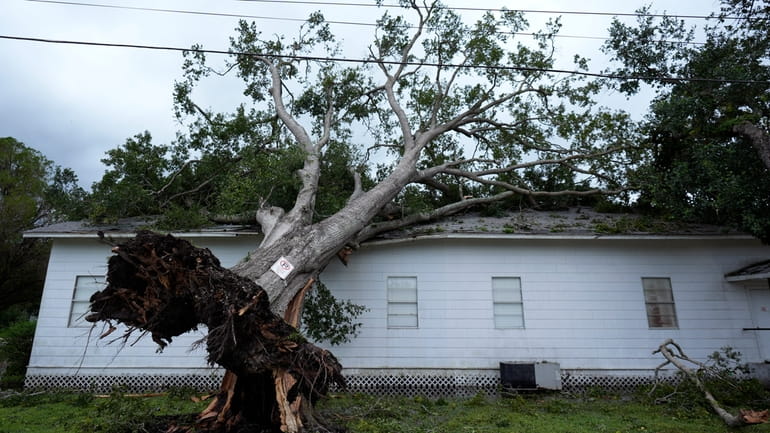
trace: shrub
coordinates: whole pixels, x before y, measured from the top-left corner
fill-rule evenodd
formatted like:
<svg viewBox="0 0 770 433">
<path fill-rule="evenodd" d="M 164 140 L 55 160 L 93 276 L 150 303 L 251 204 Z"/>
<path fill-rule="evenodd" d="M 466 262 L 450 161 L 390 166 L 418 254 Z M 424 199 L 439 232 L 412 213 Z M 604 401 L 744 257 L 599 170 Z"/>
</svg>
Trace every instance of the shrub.
<svg viewBox="0 0 770 433">
<path fill-rule="evenodd" d="M 26 367 L 29 361 L 35 329 L 35 322 L 29 321 L 18 321 L 5 328 L 0 330 L 0 363 L 6 364 L 6 370 L 0 378 L 0 388 L 7 389 L 22 389 L 26 372 Z"/>
</svg>

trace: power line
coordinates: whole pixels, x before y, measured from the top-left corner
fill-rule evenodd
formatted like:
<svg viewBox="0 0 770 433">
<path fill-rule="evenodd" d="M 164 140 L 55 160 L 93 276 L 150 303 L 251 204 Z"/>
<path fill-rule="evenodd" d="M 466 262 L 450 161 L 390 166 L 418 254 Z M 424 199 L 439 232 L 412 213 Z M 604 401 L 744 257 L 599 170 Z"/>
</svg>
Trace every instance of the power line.
<svg viewBox="0 0 770 433">
<path fill-rule="evenodd" d="M 174 9 L 111 5 L 62 0 L 24 0 L 28 2 L 88 7 L 169 13 L 236 18 L 245 18 L 267 20 L 297 22 L 306 22 L 307 18 L 294 18 L 244 14 L 224 13 Z M 279 0 L 239 0 L 239 1 L 296 4 L 349 6 L 371 6 L 376 7 L 376 5 L 366 4 L 331 2 L 319 2 Z M 571 39 L 600 40 L 608 40 L 608 38 L 599 36 L 569 35 L 556 33 L 553 37 Z M 328 24 L 376 27 L 377 23 L 368 23 L 351 21 L 325 20 Z M 600 15 L 619 15 L 612 13 L 590 12 L 569 12 L 547 11 L 535 11 L 531 10 L 521 12 L 546 13 L 574 13 Z M 694 45 L 704 45 L 700 42 L 660 41 L 664 43 Z M 504 34 L 509 34 L 523 36 L 533 36 L 537 33 L 529 32 L 500 32 Z M 447 9 L 489 11 L 503 11 L 492 9 L 470 8 L 458 7 Z M 621 15 L 638 16 L 638 14 L 619 14 Z M 388 5 L 383 7 L 399 7 L 394 5 Z M 415 28 L 416 26 L 409 25 L 408 28 Z"/>
<path fill-rule="evenodd" d="M 610 12 L 576 11 L 550 10 L 520 9 L 498 9 L 488 8 L 466 7 L 445 6 L 440 9 L 463 11 L 492 12 L 500 12 L 513 10 L 525 13 L 560 15 L 587 15 L 610 16 L 638 17 L 642 14 L 636 13 Z M 317 2 L 304 0 L 237 0 L 242 2 L 261 3 L 296 4 L 309 5 L 338 6 L 397 8 L 403 9 L 400 5 L 390 4 L 384 4 L 380 6 L 373 4 L 327 1 L 321 1 Z M 712 16 L 698 15 L 655 14 L 646 14 L 652 17 L 672 17 L 688 19 L 708 19 Z M 740 19 L 743 17 L 724 17 L 727 19 Z"/>
<path fill-rule="evenodd" d="M 588 15 L 605 16 L 638 17 L 643 15 L 638 13 L 567 10 L 512 9 L 503 9 L 451 6 L 444 6 L 440 9 L 460 11 L 491 12 L 517 11 L 524 13 L 558 15 Z M 30 2 L 97 7 L 120 9 L 154 11 L 231 17 L 262 18 L 258 16 L 210 12 L 155 8 L 124 6 L 61 0 L 24 0 Z M 380 6 L 370 3 L 358 3 L 331 1 L 284 0 L 283 0 L 237 0 L 248 3 L 263 3 L 293 5 L 330 6 L 362 7 L 369 8 L 393 8 L 404 9 L 400 6 L 393 4 L 384 4 Z M 686 19 L 709 19 L 714 17 L 706 15 L 672 14 L 644 14 L 644 15 L 658 18 L 667 17 Z M 745 19 L 745 17 L 731 16 L 725 16 L 724 19 Z"/>
<path fill-rule="evenodd" d="M 541 72 L 611 79 L 627 81 L 634 80 L 671 82 L 704 82 L 728 84 L 770 84 L 770 81 L 759 80 L 728 79 L 693 77 L 677 77 L 631 76 L 562 69 L 515 66 L 495 66 L 452 64 L 444 64 L 429 62 L 405 62 L 384 60 L 380 62 L 388 65 L 455 68 L 517 71 L 522 72 Z M 208 54 L 267 57 L 278 57 L 296 60 L 367 64 L 375 63 L 375 60 L 336 57 L 297 55 L 278 55 L 247 52 L 238 52 L 227 50 L 199 49 L 164 46 L 67 40 L 52 39 L 5 35 L 0 35 L 1 39 L 45 43 L 118 48 L 128 48 L 164 51 L 187 52 L 196 52 Z"/>
</svg>

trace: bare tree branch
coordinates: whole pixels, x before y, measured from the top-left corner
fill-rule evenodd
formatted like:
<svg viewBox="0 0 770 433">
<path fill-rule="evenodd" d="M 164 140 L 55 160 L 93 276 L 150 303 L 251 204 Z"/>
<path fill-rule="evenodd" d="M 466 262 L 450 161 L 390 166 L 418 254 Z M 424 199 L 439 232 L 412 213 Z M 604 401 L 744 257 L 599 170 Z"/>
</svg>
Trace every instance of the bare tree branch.
<svg viewBox="0 0 770 433">
<path fill-rule="evenodd" d="M 313 145 L 307 132 L 289 112 L 284 103 L 282 95 L 283 82 L 280 76 L 280 72 L 276 64 L 266 57 L 258 56 L 256 58 L 266 65 L 270 71 L 272 83 L 270 90 L 277 116 L 287 127 L 298 142 L 307 150 Z"/>
<path fill-rule="evenodd" d="M 370 224 L 360 232 L 355 239 L 356 243 L 361 243 L 379 234 L 416 224 L 433 220 L 460 212 L 477 205 L 499 201 L 514 195 L 514 191 L 506 191 L 489 197 L 465 199 L 444 206 L 430 211 L 422 212 L 408 215 L 402 218 L 384 222 L 379 222 Z"/>
<path fill-rule="evenodd" d="M 188 160 L 183 164 L 181 168 L 174 173 L 166 184 L 162 188 L 152 193 L 155 195 L 159 195 L 163 193 L 166 189 L 170 187 L 175 180 L 182 172 L 186 168 L 191 164 L 200 162 L 200 160 Z"/>
<path fill-rule="evenodd" d="M 171 196 L 163 202 L 162 207 L 166 207 L 170 203 L 177 198 L 186 195 L 195 193 L 199 191 L 213 181 L 218 175 L 215 175 L 202 182 L 194 188 L 186 191 L 180 192 Z"/>
<path fill-rule="evenodd" d="M 704 397 L 711 407 L 728 426 L 733 427 L 740 427 L 752 424 L 767 422 L 768 416 L 768 411 L 758 412 L 740 410 L 739 415 L 733 415 L 722 408 L 697 375 L 686 363 L 690 363 L 700 368 L 707 368 L 704 364 L 694 360 L 685 355 L 680 346 L 671 339 L 666 339 L 653 354 L 660 353 L 667 361 L 659 366 L 656 371 L 670 363 L 685 374 L 687 378 L 693 382 L 704 395 Z"/>
</svg>

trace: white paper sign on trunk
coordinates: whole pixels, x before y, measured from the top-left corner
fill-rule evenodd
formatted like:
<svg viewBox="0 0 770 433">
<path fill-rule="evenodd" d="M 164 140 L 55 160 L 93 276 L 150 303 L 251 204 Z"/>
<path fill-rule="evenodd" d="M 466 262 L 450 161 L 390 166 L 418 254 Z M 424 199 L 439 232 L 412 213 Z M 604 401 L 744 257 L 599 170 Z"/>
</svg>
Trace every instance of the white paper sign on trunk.
<svg viewBox="0 0 770 433">
<path fill-rule="evenodd" d="M 280 278 L 285 280 L 292 271 L 294 267 L 286 258 L 282 256 L 271 266 L 271 270 L 279 276 Z"/>
</svg>

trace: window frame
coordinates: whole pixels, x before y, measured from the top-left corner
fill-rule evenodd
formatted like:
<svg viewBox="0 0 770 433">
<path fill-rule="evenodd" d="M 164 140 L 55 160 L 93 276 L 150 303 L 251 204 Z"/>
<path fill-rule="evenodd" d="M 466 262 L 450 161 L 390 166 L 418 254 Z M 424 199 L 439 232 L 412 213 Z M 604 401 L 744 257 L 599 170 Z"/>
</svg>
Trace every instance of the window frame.
<svg viewBox="0 0 770 433">
<path fill-rule="evenodd" d="M 645 305 L 645 309 L 648 325 L 648 329 L 679 329 L 678 317 L 672 283 L 670 277 L 641 277 Z M 661 298 L 668 298 L 671 300 L 660 300 L 656 299 L 652 300 L 650 298 L 655 296 L 650 293 L 652 290 L 663 291 L 665 296 Z M 650 287 L 647 283 L 653 281 L 659 282 L 664 281 L 664 286 Z M 665 318 L 669 316 L 671 320 L 667 321 L 672 323 L 672 325 L 661 323 L 657 323 L 661 321 L 654 318 Z M 671 312 L 667 314 L 660 312 L 668 308 Z M 657 314 L 653 314 L 656 307 L 658 310 Z M 663 310 L 659 308 L 665 306 Z M 662 297 L 658 294 L 657 297 Z"/>
<path fill-rule="evenodd" d="M 490 284 L 492 299 L 492 314 L 495 329 L 526 329 L 525 319 L 523 297 L 522 280 L 521 276 L 491 276 Z M 516 287 L 512 289 L 518 291 L 513 298 L 506 299 L 502 299 L 496 289 L 505 289 L 496 287 L 495 281 L 504 281 L 511 280 L 516 281 Z M 519 314 L 508 314 L 504 315 L 498 314 L 498 307 L 503 307 L 505 306 L 517 306 Z M 514 317 L 520 317 L 520 325 L 506 325 L 502 323 L 502 318 L 507 316 Z"/>
<path fill-rule="evenodd" d="M 69 328 L 82 328 L 91 326 L 92 325 L 82 319 L 87 312 L 90 304 L 90 298 L 96 291 L 101 290 L 106 286 L 106 275 L 76 275 L 72 291 L 67 326 Z M 81 285 L 80 280 L 85 281 L 92 278 L 92 281 Z M 85 310 L 81 307 L 85 305 Z"/>
<path fill-rule="evenodd" d="M 418 280 L 417 276 L 396 276 L 386 276 L 386 320 L 388 329 L 414 329 L 419 328 L 419 303 Z M 413 281 L 413 288 L 407 287 L 399 287 L 394 283 L 398 280 L 406 280 Z M 400 319 L 409 317 L 413 317 L 414 325 L 395 323 Z M 413 290 L 413 295 L 408 298 L 404 296 L 404 290 Z M 391 312 L 395 310 L 405 311 L 406 309 L 413 310 L 413 313 Z M 395 291 L 403 291 L 399 294 Z"/>
</svg>

